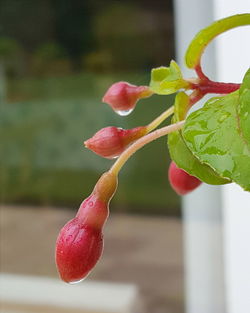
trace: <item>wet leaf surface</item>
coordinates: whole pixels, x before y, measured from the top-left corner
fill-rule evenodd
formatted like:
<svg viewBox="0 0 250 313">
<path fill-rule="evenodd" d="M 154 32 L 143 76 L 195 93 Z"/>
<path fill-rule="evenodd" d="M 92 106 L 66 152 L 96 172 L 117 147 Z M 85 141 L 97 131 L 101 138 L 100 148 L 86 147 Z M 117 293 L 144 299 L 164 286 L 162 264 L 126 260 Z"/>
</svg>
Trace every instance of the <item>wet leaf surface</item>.
<svg viewBox="0 0 250 313">
<path fill-rule="evenodd" d="M 183 130 L 183 137 L 187 146 L 192 152 L 202 163 L 206 163 L 222 176 L 231 179 L 240 185 L 246 190 L 250 191 L 250 99 L 250 71 L 247 72 L 240 90 L 225 96 L 212 98 L 199 110 L 193 113 L 188 117 Z"/>
<path fill-rule="evenodd" d="M 170 134 L 168 138 L 168 145 L 171 157 L 178 167 L 182 168 L 190 174 L 209 184 L 213 184 L 215 185 L 220 184 L 224 184 L 229 182 L 229 180 L 221 178 L 214 170 L 207 165 L 200 162 L 192 153 L 187 146 L 184 140 L 182 135 L 182 131 L 177 131 Z M 189 100 L 187 95 L 183 91 L 176 96 L 174 122 L 176 122 L 183 119 L 185 115 L 188 105 Z"/>
</svg>

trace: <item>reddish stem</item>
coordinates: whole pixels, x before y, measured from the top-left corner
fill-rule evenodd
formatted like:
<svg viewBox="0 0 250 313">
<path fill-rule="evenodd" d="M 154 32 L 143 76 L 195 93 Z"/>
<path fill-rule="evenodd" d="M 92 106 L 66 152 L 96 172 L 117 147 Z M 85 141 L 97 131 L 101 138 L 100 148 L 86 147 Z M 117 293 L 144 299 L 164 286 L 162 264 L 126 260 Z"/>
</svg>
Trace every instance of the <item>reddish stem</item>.
<svg viewBox="0 0 250 313">
<path fill-rule="evenodd" d="M 240 84 L 234 83 L 230 83 L 216 82 L 209 79 L 203 72 L 200 64 L 198 64 L 195 68 L 195 70 L 200 80 L 198 83 L 192 83 L 191 85 L 191 89 L 198 90 L 200 94 L 201 94 L 205 95 L 209 93 L 226 94 L 233 92 L 239 89 L 240 88 Z"/>
<path fill-rule="evenodd" d="M 198 77 L 202 80 L 204 79 L 205 80 L 209 80 L 209 79 L 204 73 L 201 67 L 201 64 L 200 63 L 194 68 Z"/>
<path fill-rule="evenodd" d="M 191 89 L 198 90 L 204 95 L 209 93 L 226 94 L 233 92 L 239 89 L 240 88 L 240 84 L 235 83 L 231 83 L 215 82 L 208 79 L 201 79 L 199 83 L 192 83 L 191 88 Z"/>
<path fill-rule="evenodd" d="M 201 99 L 202 99 L 204 95 L 205 94 L 201 92 L 201 91 L 197 89 L 193 91 L 189 97 L 189 107 L 193 106 L 196 103 Z"/>
<path fill-rule="evenodd" d="M 227 94 L 235 91 L 239 89 L 240 88 L 240 84 L 234 83 L 230 83 L 216 82 L 209 80 L 205 82 L 200 84 L 199 89 L 205 94 L 210 93 Z"/>
</svg>

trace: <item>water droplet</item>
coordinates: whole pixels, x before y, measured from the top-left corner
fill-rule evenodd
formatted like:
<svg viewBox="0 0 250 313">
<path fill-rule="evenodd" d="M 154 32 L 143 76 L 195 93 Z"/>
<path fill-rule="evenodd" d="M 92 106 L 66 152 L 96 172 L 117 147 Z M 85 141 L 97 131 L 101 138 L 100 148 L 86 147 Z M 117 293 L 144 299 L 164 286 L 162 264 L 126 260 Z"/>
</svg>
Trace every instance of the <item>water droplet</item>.
<svg viewBox="0 0 250 313">
<path fill-rule="evenodd" d="M 108 158 L 110 159 L 116 159 L 120 156 L 118 155 L 114 156 Z"/>
<path fill-rule="evenodd" d="M 126 116 L 130 114 L 134 109 L 135 108 L 132 108 L 128 110 L 115 110 L 116 113 L 121 116 Z"/>
<path fill-rule="evenodd" d="M 85 277 L 79 280 L 69 282 L 69 284 L 73 285 L 76 284 L 77 284 L 81 282 L 85 279 Z"/>
<path fill-rule="evenodd" d="M 107 157 L 109 160 L 117 159 L 120 155 L 115 155 Z"/>
</svg>

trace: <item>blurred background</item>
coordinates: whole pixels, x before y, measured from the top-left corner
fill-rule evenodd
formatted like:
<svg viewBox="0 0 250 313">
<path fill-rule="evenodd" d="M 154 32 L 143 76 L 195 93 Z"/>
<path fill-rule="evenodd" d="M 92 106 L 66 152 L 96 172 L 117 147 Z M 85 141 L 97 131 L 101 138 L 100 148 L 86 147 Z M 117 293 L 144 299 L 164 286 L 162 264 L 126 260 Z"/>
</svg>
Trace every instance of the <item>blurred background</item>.
<svg viewBox="0 0 250 313">
<path fill-rule="evenodd" d="M 173 5 L 171 0 L 129 0 L 125 1 L 75 0 L 0 0 L 0 78 L 1 124 L 0 140 L 2 153 L 0 173 L 1 227 L 1 271 L 5 273 L 57 278 L 54 262 L 54 245 L 58 231 L 67 220 L 73 217 L 82 200 L 90 193 L 98 177 L 111 166 L 112 161 L 102 159 L 83 147 L 83 142 L 101 128 L 111 125 L 126 128 L 145 125 L 172 104 L 173 97 L 154 96 L 139 103 L 135 111 L 129 117 L 121 117 L 113 113 L 109 106 L 101 102 L 102 97 L 109 86 L 116 81 L 125 80 L 137 85 L 149 84 L 151 68 L 169 64 L 170 60 L 175 58 L 174 43 Z M 169 160 L 165 137 L 139 151 L 128 163 L 120 175 L 119 187 L 111 205 L 111 216 L 106 226 L 106 244 L 103 258 L 87 280 L 136 285 L 142 305 L 141 311 L 155 313 L 166 312 L 183 313 L 183 290 L 182 248 L 179 199 L 169 186 L 167 175 Z M 18 306 L 9 301 L 2 312 L 38 312 L 36 308 Z M 43 312 L 59 312 L 47 307 Z M 119 312 L 110 310 L 101 312 Z"/>
<path fill-rule="evenodd" d="M 1 100 L 3 104 L 1 118 L 1 142 L 4 146 L 1 191 L 1 199 L 3 203 L 15 203 L 64 206 L 75 208 L 84 197 L 89 194 L 98 176 L 109 167 L 112 162 L 104 160 L 83 148 L 83 141 L 90 137 L 100 128 L 111 125 L 127 128 L 146 124 L 173 103 L 172 98 L 155 96 L 138 104 L 137 110 L 128 117 L 119 117 L 105 104 L 101 102 L 102 97 L 109 86 L 116 81 L 123 80 L 140 85 L 149 83 L 151 67 L 167 65 L 174 56 L 172 1 L 118 1 L 46 0 L 33 2 L 29 0 L 2 0 L 0 10 Z M 157 214 L 171 214 L 178 215 L 178 199 L 170 189 L 166 177 L 169 160 L 165 143 L 166 139 L 162 139 L 135 156 L 129 163 L 121 178 L 119 189 L 116 197 L 113 201 L 113 210 Z"/>
</svg>

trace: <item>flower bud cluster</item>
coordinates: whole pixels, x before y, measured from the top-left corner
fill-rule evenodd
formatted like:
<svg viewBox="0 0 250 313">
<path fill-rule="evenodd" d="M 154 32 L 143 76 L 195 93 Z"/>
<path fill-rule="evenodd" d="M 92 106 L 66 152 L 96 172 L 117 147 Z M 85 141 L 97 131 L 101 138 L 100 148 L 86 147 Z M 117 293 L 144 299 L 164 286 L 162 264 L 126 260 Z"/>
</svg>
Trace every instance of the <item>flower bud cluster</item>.
<svg viewBox="0 0 250 313">
<path fill-rule="evenodd" d="M 85 278 L 98 261 L 103 251 L 103 228 L 109 214 L 109 202 L 115 192 L 117 185 L 117 176 L 120 169 L 126 161 L 128 156 L 125 153 L 126 157 L 122 156 L 114 165 L 109 172 L 104 173 L 97 182 L 91 194 L 81 204 L 75 217 L 67 223 L 61 230 L 57 238 L 55 258 L 58 271 L 62 280 L 69 283 L 77 282 Z M 147 126 L 136 127 L 131 129 L 124 129 L 111 126 L 104 128 L 99 131 L 91 138 L 84 142 L 85 146 L 100 156 L 107 158 L 114 158 L 121 155 L 124 150 L 132 143 L 149 132 L 156 127 L 168 116 L 169 111 L 167 111 Z M 134 108 L 138 99 L 148 97 L 153 93 L 145 86 L 135 86 L 124 82 L 120 82 L 111 86 L 102 100 L 106 102 L 116 111 L 128 111 Z M 196 188 L 201 182 L 196 178 L 189 175 L 172 163 L 170 167 L 169 174 L 170 183 L 177 193 L 184 194 Z M 162 128 L 162 134 L 164 129 L 164 134 L 168 133 L 169 128 L 166 129 Z M 153 140 L 158 137 L 151 136 Z M 160 132 L 155 135 L 159 136 Z"/>
<path fill-rule="evenodd" d="M 103 174 L 97 183 L 91 195 L 83 201 L 75 217 L 67 223 L 61 230 L 58 236 L 56 244 L 56 262 L 58 271 L 62 280 L 69 283 L 77 282 L 85 278 L 98 261 L 103 251 L 103 235 L 102 230 L 109 213 L 108 205 L 117 187 L 117 177 L 111 173 L 109 172 Z"/>
<path fill-rule="evenodd" d="M 169 67 L 160 67 L 152 70 L 150 86 L 138 86 L 122 81 L 113 84 L 107 91 L 102 100 L 106 103 L 117 113 L 123 116 L 131 113 L 139 99 L 150 97 L 154 93 L 161 95 L 176 93 L 182 89 L 192 91 L 189 95 L 184 92 L 179 92 L 174 105 L 165 111 L 146 126 L 129 129 L 124 129 L 111 126 L 101 129 L 91 138 L 84 142 L 85 146 L 100 156 L 107 158 L 119 157 L 108 172 L 104 173 L 98 181 L 89 197 L 82 202 L 75 217 L 62 228 L 58 236 L 56 244 L 56 259 L 57 269 L 63 281 L 71 283 L 77 282 L 85 278 L 98 261 L 103 251 L 103 228 L 109 214 L 109 202 L 117 188 L 117 176 L 122 167 L 135 152 L 150 142 L 174 132 L 178 134 L 185 125 L 185 119 L 190 108 L 208 93 L 227 94 L 234 92 L 244 85 L 244 79 L 243 84 L 223 83 L 212 81 L 204 74 L 200 63 L 202 54 L 208 43 L 217 35 L 232 28 L 249 24 L 250 13 L 228 17 L 216 22 L 199 32 L 188 47 L 185 58 L 188 67 L 195 70 L 198 77 L 194 79 L 184 79 L 179 66 L 172 60 Z M 169 181 L 173 189 L 180 195 L 184 195 L 196 189 L 202 182 L 179 167 L 172 160 L 168 172 Z M 173 124 L 156 129 L 165 119 L 174 113 Z M 178 144 L 178 140 L 172 140 L 171 144 Z M 175 151 L 181 153 L 182 149 L 177 147 Z M 222 183 L 228 183 L 227 179 L 222 179 Z"/>
</svg>

